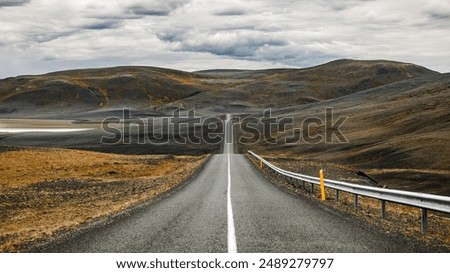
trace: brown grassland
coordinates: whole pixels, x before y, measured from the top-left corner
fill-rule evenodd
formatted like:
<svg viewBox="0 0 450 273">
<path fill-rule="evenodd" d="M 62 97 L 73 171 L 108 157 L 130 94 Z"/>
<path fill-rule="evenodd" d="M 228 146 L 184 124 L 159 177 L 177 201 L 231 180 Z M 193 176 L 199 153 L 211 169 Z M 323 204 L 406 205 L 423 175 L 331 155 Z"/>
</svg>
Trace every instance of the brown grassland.
<svg viewBox="0 0 450 273">
<path fill-rule="evenodd" d="M 201 164 L 206 160 L 207 156 L 136 155 L 122 155 L 62 149 L 48 149 L 30 148 L 22 149 L 10 148 L 0 151 L 0 252 L 28 251 L 34 244 L 50 239 L 56 235 L 73 230 L 81 225 L 107 217 L 146 201 L 167 191 L 186 181 Z"/>
</svg>

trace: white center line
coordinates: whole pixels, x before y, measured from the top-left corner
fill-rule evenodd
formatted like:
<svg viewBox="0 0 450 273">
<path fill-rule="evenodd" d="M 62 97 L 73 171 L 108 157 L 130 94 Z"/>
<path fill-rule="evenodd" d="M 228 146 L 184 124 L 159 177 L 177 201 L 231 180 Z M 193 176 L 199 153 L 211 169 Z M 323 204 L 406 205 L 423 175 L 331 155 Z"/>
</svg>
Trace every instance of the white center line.
<svg viewBox="0 0 450 273">
<path fill-rule="evenodd" d="M 230 152 L 229 154 L 230 147 L 230 143 L 226 144 L 228 149 L 227 154 L 227 169 L 228 167 L 227 174 L 228 178 L 227 201 L 227 216 L 228 224 L 227 222 L 228 228 L 228 253 L 237 253 L 237 248 L 235 230 L 233 214 L 231 199 L 231 177 L 230 156 Z M 230 121 L 230 116 L 231 115 L 227 114 L 226 123 L 226 127 L 225 125 L 226 130 L 228 129 L 228 125 Z"/>
</svg>

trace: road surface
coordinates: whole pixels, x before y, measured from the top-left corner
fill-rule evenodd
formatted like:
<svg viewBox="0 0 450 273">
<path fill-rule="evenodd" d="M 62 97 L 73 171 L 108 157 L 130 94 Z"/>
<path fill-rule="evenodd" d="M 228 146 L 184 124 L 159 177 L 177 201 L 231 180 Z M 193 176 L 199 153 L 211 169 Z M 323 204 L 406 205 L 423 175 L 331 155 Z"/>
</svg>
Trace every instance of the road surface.
<svg viewBox="0 0 450 273">
<path fill-rule="evenodd" d="M 227 115 L 223 154 L 214 155 L 195 179 L 167 197 L 125 218 L 115 221 L 108 225 L 93 229 L 76 237 L 44 249 L 45 252 L 191 252 L 199 253 L 212 252 L 388 252 L 402 252 L 415 251 L 402 240 L 393 238 L 363 226 L 352 220 L 281 190 L 276 187 L 257 171 L 243 155 L 233 153 L 232 134 L 232 122 Z"/>
</svg>

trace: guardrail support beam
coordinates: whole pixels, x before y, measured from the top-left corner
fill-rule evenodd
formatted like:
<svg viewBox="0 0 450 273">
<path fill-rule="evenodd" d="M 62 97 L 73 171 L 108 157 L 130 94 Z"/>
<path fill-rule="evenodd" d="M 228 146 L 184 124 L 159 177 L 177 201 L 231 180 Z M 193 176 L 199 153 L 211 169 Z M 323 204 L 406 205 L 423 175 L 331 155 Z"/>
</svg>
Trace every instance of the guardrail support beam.
<svg viewBox="0 0 450 273">
<path fill-rule="evenodd" d="M 422 212 L 421 215 L 421 232 L 424 233 L 426 232 L 428 225 L 427 226 L 428 214 L 428 210 L 424 208 L 422 208 L 421 211 Z"/>
<path fill-rule="evenodd" d="M 336 189 L 335 200 L 338 201 L 339 201 L 339 192 L 340 194 L 339 190 Z"/>
<path fill-rule="evenodd" d="M 358 206 L 358 196 L 356 193 L 354 196 L 354 207 L 357 208 Z"/>
<path fill-rule="evenodd" d="M 385 200 L 381 200 L 381 218 L 383 218 L 383 220 L 386 216 L 386 202 Z"/>
</svg>

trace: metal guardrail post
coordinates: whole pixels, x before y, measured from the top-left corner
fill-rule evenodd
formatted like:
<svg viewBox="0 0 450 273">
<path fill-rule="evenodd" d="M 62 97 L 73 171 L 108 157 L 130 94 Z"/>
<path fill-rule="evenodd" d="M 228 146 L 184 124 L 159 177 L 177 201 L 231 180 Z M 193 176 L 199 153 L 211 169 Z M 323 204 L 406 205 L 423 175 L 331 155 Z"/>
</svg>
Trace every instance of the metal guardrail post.
<svg viewBox="0 0 450 273">
<path fill-rule="evenodd" d="M 424 208 L 422 208 L 421 213 L 421 232 L 424 233 L 426 232 L 428 225 L 427 226 L 428 214 L 428 210 Z"/>
<path fill-rule="evenodd" d="M 354 196 L 354 207 L 357 208 L 358 206 L 358 196 L 356 193 Z"/>
<path fill-rule="evenodd" d="M 335 200 L 338 201 L 339 201 L 339 193 L 340 193 L 338 189 L 336 189 Z"/>
<path fill-rule="evenodd" d="M 383 218 L 383 220 L 386 216 L 386 202 L 385 200 L 381 200 L 381 218 Z"/>
</svg>

